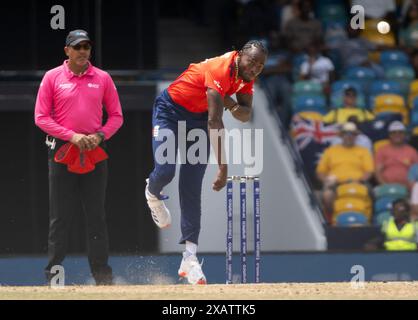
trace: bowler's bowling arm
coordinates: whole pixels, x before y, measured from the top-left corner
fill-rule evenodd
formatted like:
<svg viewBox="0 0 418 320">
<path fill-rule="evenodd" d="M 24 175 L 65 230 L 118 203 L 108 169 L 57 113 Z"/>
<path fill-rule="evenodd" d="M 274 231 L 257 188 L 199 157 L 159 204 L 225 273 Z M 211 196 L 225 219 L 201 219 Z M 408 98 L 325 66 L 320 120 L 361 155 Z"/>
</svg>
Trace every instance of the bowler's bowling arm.
<svg viewBox="0 0 418 320">
<path fill-rule="evenodd" d="M 210 141 L 215 153 L 216 158 L 218 164 L 220 168 L 226 164 L 225 156 L 224 143 L 224 126 L 222 118 L 223 114 L 223 107 L 224 105 L 222 96 L 214 89 L 208 88 L 207 90 L 208 112 L 208 129 Z"/>
<path fill-rule="evenodd" d="M 237 102 L 229 96 L 225 96 L 224 101 L 225 107 L 230 111 L 234 118 L 242 122 L 246 122 L 250 120 L 252 112 L 252 106 L 253 94 L 244 94 L 236 93 Z"/>
</svg>

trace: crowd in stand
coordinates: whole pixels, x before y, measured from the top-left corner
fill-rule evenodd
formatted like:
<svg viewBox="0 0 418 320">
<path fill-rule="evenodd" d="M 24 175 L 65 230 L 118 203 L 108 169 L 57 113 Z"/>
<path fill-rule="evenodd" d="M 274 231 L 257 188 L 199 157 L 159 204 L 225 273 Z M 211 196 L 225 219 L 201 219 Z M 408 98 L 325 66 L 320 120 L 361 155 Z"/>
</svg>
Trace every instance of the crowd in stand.
<svg viewBox="0 0 418 320">
<path fill-rule="evenodd" d="M 244 2 L 240 15 L 241 23 L 247 25 L 245 37 L 262 39 L 268 45 L 270 52 L 262 81 L 284 125 L 289 128 L 307 168 L 313 168 L 308 172 L 330 224 L 342 226 L 377 225 L 387 228 L 394 220 L 392 205 L 397 199 L 407 199 L 410 203 L 408 220 L 418 219 L 418 155 L 417 151 L 418 121 L 418 14 L 418 0 L 325 0 L 321 1 L 301 0 L 280 1 L 254 0 Z M 352 27 L 350 9 L 354 5 L 364 6 L 366 19 L 362 30 Z M 390 30 L 386 33 L 380 33 L 376 25 L 381 21 L 389 22 Z M 304 158 L 303 153 L 313 141 L 323 148 L 307 152 Z"/>
</svg>

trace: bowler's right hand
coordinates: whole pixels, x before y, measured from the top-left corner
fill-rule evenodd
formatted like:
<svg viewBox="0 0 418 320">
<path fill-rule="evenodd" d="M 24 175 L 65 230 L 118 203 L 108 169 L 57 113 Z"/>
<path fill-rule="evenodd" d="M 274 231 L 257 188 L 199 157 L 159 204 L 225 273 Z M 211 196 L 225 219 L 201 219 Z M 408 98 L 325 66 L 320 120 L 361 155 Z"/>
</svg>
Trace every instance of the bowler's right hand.
<svg viewBox="0 0 418 320">
<path fill-rule="evenodd" d="M 215 180 L 212 186 L 213 190 L 218 191 L 219 191 L 226 185 L 227 181 L 228 170 L 227 169 L 227 165 L 221 165 L 219 169 Z"/>
</svg>

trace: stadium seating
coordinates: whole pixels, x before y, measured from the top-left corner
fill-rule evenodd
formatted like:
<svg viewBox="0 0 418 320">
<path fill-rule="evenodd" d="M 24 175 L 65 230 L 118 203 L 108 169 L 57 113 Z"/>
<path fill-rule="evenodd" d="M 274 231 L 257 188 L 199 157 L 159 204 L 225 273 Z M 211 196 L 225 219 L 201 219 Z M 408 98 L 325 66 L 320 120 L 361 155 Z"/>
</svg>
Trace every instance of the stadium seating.
<svg viewBox="0 0 418 320">
<path fill-rule="evenodd" d="M 365 201 L 369 198 L 368 191 L 367 187 L 365 185 L 358 183 L 348 183 L 340 185 L 339 185 L 336 191 L 337 197 L 338 198 L 357 198 Z"/>
<path fill-rule="evenodd" d="M 341 227 L 350 227 L 363 226 L 368 225 L 368 219 L 366 215 L 360 212 L 345 212 L 337 215 L 336 214 L 335 221 L 335 225 Z"/>
<path fill-rule="evenodd" d="M 369 94 L 369 104 L 370 106 L 374 106 L 374 100 L 378 95 L 383 94 L 393 94 L 402 95 L 402 92 L 400 83 L 396 81 L 386 80 L 376 80 L 370 85 Z"/>
<path fill-rule="evenodd" d="M 294 83 L 293 88 L 293 94 L 294 96 L 307 95 L 318 95 L 322 96 L 323 92 L 323 89 L 321 84 L 317 82 L 306 80 L 308 81 L 298 81 Z"/>
<path fill-rule="evenodd" d="M 311 111 L 303 111 L 294 115 L 294 116 L 298 116 L 304 119 L 315 121 L 322 121 L 323 116 L 322 115 L 322 114 L 317 112 Z"/>
<path fill-rule="evenodd" d="M 363 87 L 363 92 L 367 92 L 370 85 L 373 81 L 377 79 L 377 76 L 375 71 L 371 68 L 357 66 L 359 67 L 350 67 L 345 70 L 344 77 L 346 79 L 356 81 L 359 85 Z"/>
<path fill-rule="evenodd" d="M 385 196 L 387 197 L 382 197 L 377 199 L 374 204 L 374 211 L 375 215 L 377 215 L 385 211 L 389 211 L 392 209 L 392 205 L 393 201 L 397 199 L 397 197 Z"/>
<path fill-rule="evenodd" d="M 398 184 L 385 184 L 375 187 L 373 191 L 375 198 L 378 199 L 384 197 L 402 198 L 406 198 L 408 195 L 408 191 L 406 187 L 402 185 Z"/>
<path fill-rule="evenodd" d="M 409 93 L 410 83 L 414 80 L 415 76 L 415 73 L 411 66 L 392 66 L 385 69 L 385 75 L 386 79 L 391 80 L 395 80 L 399 82 L 401 86 L 402 93 L 405 95 Z"/>
<path fill-rule="evenodd" d="M 322 22 L 323 21 L 331 21 L 336 22 L 340 21 L 344 22 L 347 18 L 346 10 L 345 9 L 343 5 L 339 4 L 326 4 L 328 5 L 323 5 L 320 9 L 319 16 Z"/>
<path fill-rule="evenodd" d="M 409 121 L 409 112 L 405 105 L 404 99 L 401 95 L 389 94 L 383 94 L 375 97 L 374 104 L 372 109 L 375 114 L 385 113 L 389 112 L 401 114 L 403 118 L 403 122 L 408 125 Z"/>
<path fill-rule="evenodd" d="M 409 59 L 407 55 L 402 51 L 398 50 L 387 50 L 380 53 L 380 62 L 384 67 L 401 66 L 409 66 Z"/>
<path fill-rule="evenodd" d="M 359 80 L 361 81 L 366 80 L 368 81 L 376 79 L 376 75 L 375 71 L 371 68 L 357 66 L 359 67 L 351 67 L 347 69 L 345 75 L 347 79 L 355 80 Z"/>
<path fill-rule="evenodd" d="M 346 89 L 352 87 L 350 88 L 354 88 L 357 92 L 358 93 L 362 93 L 364 92 L 364 88 L 361 85 L 361 84 L 354 80 L 350 80 L 344 79 L 345 80 L 334 81 L 336 82 L 332 83 L 331 88 L 332 93 L 342 92 Z"/>
<path fill-rule="evenodd" d="M 325 98 L 320 96 L 310 95 L 303 95 L 296 97 L 295 101 L 293 105 L 293 111 L 294 113 L 298 113 L 304 111 L 313 111 L 324 115 L 327 111 Z"/>
<path fill-rule="evenodd" d="M 384 222 L 389 220 L 392 216 L 391 212 L 389 211 L 384 211 L 374 216 L 373 220 L 373 224 L 378 226 L 382 226 Z"/>
<path fill-rule="evenodd" d="M 336 192 L 336 199 L 334 203 L 334 208 L 333 223 L 337 225 L 343 225 L 347 226 L 352 225 L 366 225 L 372 215 L 372 203 L 368 189 L 365 185 L 355 182 L 338 185 Z"/>
<path fill-rule="evenodd" d="M 371 42 L 377 45 L 389 47 L 395 47 L 396 43 L 395 35 L 392 33 L 385 34 L 375 33 L 365 33 L 365 38 Z"/>
<path fill-rule="evenodd" d="M 408 96 L 408 104 L 411 109 L 413 106 L 414 99 L 418 96 L 418 80 L 413 80 L 415 81 L 410 82 Z"/>
<path fill-rule="evenodd" d="M 405 186 L 398 184 L 384 184 L 378 186 L 374 188 L 374 196 L 375 198 L 373 223 L 378 226 L 382 225 L 383 221 L 388 220 L 391 216 L 392 204 L 394 200 L 401 198 L 408 198 L 408 190 Z"/>
<path fill-rule="evenodd" d="M 367 205 L 366 201 L 356 198 L 347 198 L 343 197 L 345 198 L 339 198 L 335 200 L 334 205 L 334 219 L 340 214 L 346 212 L 357 212 L 362 213 L 366 216 L 367 210 Z"/>
</svg>

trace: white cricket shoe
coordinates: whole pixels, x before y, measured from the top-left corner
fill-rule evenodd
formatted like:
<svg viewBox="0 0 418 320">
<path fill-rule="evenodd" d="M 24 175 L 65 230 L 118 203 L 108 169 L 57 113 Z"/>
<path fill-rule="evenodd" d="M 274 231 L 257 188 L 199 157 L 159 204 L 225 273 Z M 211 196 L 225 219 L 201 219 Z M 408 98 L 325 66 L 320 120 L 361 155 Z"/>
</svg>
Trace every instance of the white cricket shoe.
<svg viewBox="0 0 418 320">
<path fill-rule="evenodd" d="M 178 275 L 182 278 L 187 278 L 187 281 L 191 284 L 203 284 L 201 285 L 207 284 L 206 278 L 203 272 L 201 267 L 203 263 L 203 261 L 201 265 L 199 262 L 196 256 L 197 255 L 190 255 L 186 257 L 186 253 L 183 253 L 183 258 L 180 267 L 178 271 Z"/>
<path fill-rule="evenodd" d="M 159 228 L 168 228 L 171 224 L 171 215 L 168 209 L 165 205 L 163 200 L 168 199 L 168 197 L 163 195 L 159 198 L 149 192 L 148 185 L 149 179 L 145 179 L 147 184 L 145 190 L 145 195 L 149 207 L 151 212 L 151 215 L 154 221 Z"/>
</svg>

